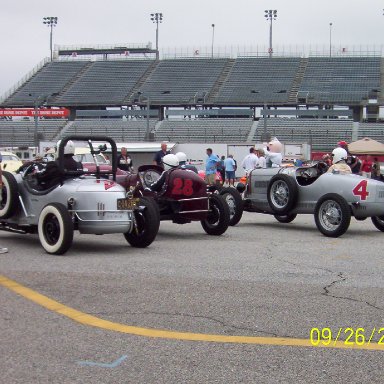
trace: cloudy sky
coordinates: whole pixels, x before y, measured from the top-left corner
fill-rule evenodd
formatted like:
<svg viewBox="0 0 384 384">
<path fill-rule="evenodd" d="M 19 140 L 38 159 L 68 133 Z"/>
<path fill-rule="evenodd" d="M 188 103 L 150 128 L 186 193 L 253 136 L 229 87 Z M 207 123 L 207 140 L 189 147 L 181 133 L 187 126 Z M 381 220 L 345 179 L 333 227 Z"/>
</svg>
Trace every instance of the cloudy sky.
<svg viewBox="0 0 384 384">
<path fill-rule="evenodd" d="M 268 45 L 269 28 L 264 16 L 264 9 L 277 9 L 279 18 L 273 23 L 273 39 L 275 48 L 295 50 L 311 46 L 311 50 L 328 49 L 330 37 L 330 23 L 332 23 L 332 43 L 336 51 L 340 47 L 347 47 L 364 50 L 379 51 L 384 41 L 384 30 L 383 1 L 375 0 L 241 0 L 234 1 L 224 0 L 196 0 L 192 1 L 178 0 L 90 0 L 1 0 L 0 18 L 0 31 L 2 51 L 0 66 L 0 96 L 49 55 L 49 28 L 41 23 L 44 16 L 58 16 L 58 24 L 54 31 L 54 43 L 62 45 L 83 45 L 141 43 L 146 44 L 151 41 L 155 46 L 155 26 L 150 20 L 150 12 L 162 12 L 165 18 L 160 26 L 160 49 L 164 52 L 173 52 L 177 48 L 181 51 L 182 47 L 204 51 L 204 47 L 209 51 L 212 40 L 212 23 L 216 24 L 214 44 L 217 50 L 233 52 L 239 49 L 244 52 L 250 52 L 262 49 Z"/>
</svg>

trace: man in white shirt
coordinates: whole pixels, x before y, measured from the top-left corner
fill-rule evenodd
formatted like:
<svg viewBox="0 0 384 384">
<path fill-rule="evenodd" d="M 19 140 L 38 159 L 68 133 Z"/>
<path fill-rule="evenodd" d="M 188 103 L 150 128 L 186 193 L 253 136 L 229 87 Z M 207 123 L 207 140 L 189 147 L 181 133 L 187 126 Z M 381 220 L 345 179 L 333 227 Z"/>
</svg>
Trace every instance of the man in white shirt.
<svg viewBox="0 0 384 384">
<path fill-rule="evenodd" d="M 258 156 L 258 161 L 256 167 L 257 168 L 266 168 L 266 159 L 264 155 L 264 150 L 262 149 L 258 149 L 256 152 Z"/>
<path fill-rule="evenodd" d="M 256 168 L 258 161 L 258 157 L 255 153 L 255 148 L 253 147 L 252 146 L 249 150 L 250 153 L 243 159 L 242 164 L 243 169 L 245 169 L 247 173 L 248 172 Z"/>
</svg>

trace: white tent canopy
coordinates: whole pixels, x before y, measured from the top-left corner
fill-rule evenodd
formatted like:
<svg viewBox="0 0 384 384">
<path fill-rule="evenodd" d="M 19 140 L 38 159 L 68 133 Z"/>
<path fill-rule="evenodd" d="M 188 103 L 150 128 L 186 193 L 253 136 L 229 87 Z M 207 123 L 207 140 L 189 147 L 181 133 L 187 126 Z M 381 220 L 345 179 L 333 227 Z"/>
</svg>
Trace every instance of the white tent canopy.
<svg viewBox="0 0 384 384">
<path fill-rule="evenodd" d="M 366 137 L 364 138 L 359 140 L 351 143 L 348 145 L 348 149 L 350 153 L 358 155 L 384 155 L 384 144 L 381 143 L 375 140 Z"/>
</svg>

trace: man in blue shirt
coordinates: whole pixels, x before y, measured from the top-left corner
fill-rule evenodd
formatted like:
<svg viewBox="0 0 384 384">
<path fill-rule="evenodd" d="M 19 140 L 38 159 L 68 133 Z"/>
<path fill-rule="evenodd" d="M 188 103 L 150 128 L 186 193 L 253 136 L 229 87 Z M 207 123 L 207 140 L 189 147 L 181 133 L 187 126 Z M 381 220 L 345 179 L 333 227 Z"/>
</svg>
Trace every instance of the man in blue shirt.
<svg viewBox="0 0 384 384">
<path fill-rule="evenodd" d="M 216 176 L 217 166 L 220 161 L 219 157 L 218 156 L 213 154 L 211 148 L 207 148 L 206 153 L 208 157 L 207 156 L 206 163 L 206 181 L 208 185 L 214 185 L 216 182 Z"/>
<path fill-rule="evenodd" d="M 224 161 L 225 170 L 226 174 L 226 179 L 228 180 L 228 184 L 231 185 L 231 183 L 234 187 L 235 177 L 236 164 L 233 158 L 233 155 L 229 155 Z"/>
</svg>

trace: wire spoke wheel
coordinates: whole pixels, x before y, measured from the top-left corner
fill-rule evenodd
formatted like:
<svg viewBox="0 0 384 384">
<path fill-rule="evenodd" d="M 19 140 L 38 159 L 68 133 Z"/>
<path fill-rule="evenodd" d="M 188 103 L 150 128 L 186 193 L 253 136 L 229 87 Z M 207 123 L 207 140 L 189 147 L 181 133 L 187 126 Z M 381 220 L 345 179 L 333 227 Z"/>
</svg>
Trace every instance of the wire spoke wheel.
<svg viewBox="0 0 384 384">
<path fill-rule="evenodd" d="M 288 175 L 282 174 L 277 174 L 272 177 L 270 182 L 268 186 L 267 195 L 268 202 L 272 211 L 276 214 L 281 215 L 285 215 L 289 213 L 295 206 L 298 195 L 298 190 L 296 182 L 294 178 Z"/>
<path fill-rule="evenodd" d="M 320 214 L 319 219 L 323 227 L 329 230 L 334 230 L 341 225 L 342 215 L 341 209 L 339 204 L 334 201 L 330 200 L 331 201 L 326 201 L 321 205 L 320 210 Z"/>
<path fill-rule="evenodd" d="M 345 199 L 336 194 L 327 194 L 319 200 L 315 208 L 315 219 L 316 225 L 320 232 L 326 236 L 331 237 L 338 237 L 344 234 L 347 230 L 350 224 L 351 216 L 351 211 L 349 206 Z"/>
<path fill-rule="evenodd" d="M 289 190 L 287 185 L 283 180 L 279 180 L 274 183 L 271 188 L 271 201 L 272 199 L 274 205 L 280 208 L 284 208 L 287 205 L 289 197 Z"/>
</svg>

